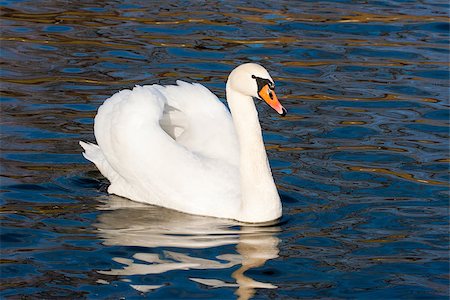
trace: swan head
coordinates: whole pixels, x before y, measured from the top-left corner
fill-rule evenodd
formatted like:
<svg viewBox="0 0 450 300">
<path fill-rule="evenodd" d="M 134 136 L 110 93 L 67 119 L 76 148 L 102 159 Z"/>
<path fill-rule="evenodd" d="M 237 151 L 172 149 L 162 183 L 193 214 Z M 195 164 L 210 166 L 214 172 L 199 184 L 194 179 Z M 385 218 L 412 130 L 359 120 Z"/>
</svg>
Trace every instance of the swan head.
<svg viewBox="0 0 450 300">
<path fill-rule="evenodd" d="M 287 111 L 280 103 L 275 93 L 275 85 L 273 80 L 266 69 L 260 65 L 253 63 L 245 63 L 235 68 L 230 74 L 228 78 L 227 85 L 230 88 L 244 95 L 256 98 L 264 101 L 282 116 L 286 115 Z"/>
</svg>

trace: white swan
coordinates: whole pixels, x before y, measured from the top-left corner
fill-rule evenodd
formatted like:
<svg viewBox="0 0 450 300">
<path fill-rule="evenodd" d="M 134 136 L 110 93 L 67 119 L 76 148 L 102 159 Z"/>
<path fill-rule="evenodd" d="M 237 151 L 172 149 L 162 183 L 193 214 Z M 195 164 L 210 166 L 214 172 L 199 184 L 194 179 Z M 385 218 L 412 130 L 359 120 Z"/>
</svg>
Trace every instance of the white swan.
<svg viewBox="0 0 450 300">
<path fill-rule="evenodd" d="M 274 94 L 274 83 L 266 69 L 256 64 L 248 63 L 239 66 L 230 73 L 226 86 L 227 101 L 232 115 L 215 95 L 202 85 L 178 81 L 176 86 L 137 86 L 132 90 L 123 90 L 115 94 L 101 105 L 95 118 L 94 132 L 98 145 L 80 142 L 85 151 L 84 157 L 94 163 L 103 175 L 111 182 L 107 192 L 140 202 L 152 204 L 192 214 L 232 219 L 251 223 L 271 221 L 281 216 L 281 202 L 272 176 L 263 141 L 258 115 L 252 97 L 264 100 L 282 116 L 287 113 Z"/>
</svg>

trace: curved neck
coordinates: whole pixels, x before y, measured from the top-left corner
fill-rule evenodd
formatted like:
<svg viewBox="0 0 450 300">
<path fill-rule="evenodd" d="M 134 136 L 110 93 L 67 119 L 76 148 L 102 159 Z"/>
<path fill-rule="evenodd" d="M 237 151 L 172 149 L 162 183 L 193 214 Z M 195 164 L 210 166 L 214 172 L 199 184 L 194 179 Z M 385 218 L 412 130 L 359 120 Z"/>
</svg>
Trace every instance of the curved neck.
<svg viewBox="0 0 450 300">
<path fill-rule="evenodd" d="M 230 88 L 227 83 L 226 93 L 228 102 L 237 134 L 240 148 L 240 172 L 241 194 L 241 209 L 239 221 L 248 222 L 262 222 L 276 219 L 281 216 L 281 202 L 273 178 L 265 149 L 260 125 L 256 108 L 252 98 L 244 95 Z"/>
</svg>

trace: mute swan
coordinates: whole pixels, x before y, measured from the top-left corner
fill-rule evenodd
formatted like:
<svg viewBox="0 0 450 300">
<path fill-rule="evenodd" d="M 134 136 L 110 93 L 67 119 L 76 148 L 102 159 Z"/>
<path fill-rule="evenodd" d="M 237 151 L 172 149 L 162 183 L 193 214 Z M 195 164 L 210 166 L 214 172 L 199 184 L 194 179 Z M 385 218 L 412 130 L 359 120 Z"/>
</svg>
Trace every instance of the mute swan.
<svg viewBox="0 0 450 300">
<path fill-rule="evenodd" d="M 229 75 L 226 86 L 227 101 L 231 114 L 215 95 L 202 85 L 177 81 L 177 85 L 163 86 L 157 85 L 137 86 L 130 90 L 122 90 L 105 101 L 99 108 L 95 118 L 94 133 L 98 144 L 79 142 L 85 151 L 83 156 L 93 163 L 110 182 L 108 192 L 136 201 L 160 206 L 191 214 L 225 218 L 251 223 L 271 221 L 281 217 L 281 201 L 273 179 L 264 145 L 257 111 L 252 97 L 263 100 L 284 117 L 286 110 L 280 103 L 274 91 L 274 82 L 265 68 L 253 63 L 246 63 L 235 68 Z"/>
</svg>

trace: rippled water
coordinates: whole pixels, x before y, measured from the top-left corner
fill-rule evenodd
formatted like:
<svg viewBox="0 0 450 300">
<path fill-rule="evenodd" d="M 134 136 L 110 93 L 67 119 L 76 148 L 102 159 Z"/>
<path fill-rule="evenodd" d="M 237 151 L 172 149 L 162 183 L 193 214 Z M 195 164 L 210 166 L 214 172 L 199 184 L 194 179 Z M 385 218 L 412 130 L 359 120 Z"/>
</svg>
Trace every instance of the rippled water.
<svg viewBox="0 0 450 300">
<path fill-rule="evenodd" d="M 193 299 L 264 298 L 286 299 L 299 298 L 447 298 L 449 277 L 448 252 L 448 153 L 449 5 L 447 1 L 206 1 L 151 1 L 81 1 L 1 1 L 2 112 L 1 116 L 2 230 L 1 298 L 112 298 L 189 298 Z M 267 148 L 284 207 L 284 216 L 278 223 L 261 226 L 244 226 L 230 221 L 184 215 L 156 207 L 144 206 L 106 194 L 107 181 L 81 155 L 78 139 L 93 141 L 92 120 L 99 105 L 115 91 L 138 84 L 174 83 L 175 79 L 199 81 L 223 98 L 226 76 L 233 67 L 246 61 L 258 61 L 270 70 L 278 85 L 278 95 L 290 114 L 283 120 L 263 106 L 259 107 Z"/>
</svg>

